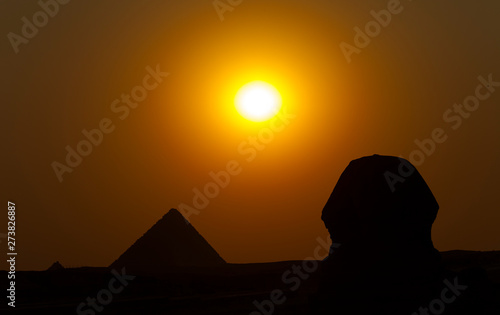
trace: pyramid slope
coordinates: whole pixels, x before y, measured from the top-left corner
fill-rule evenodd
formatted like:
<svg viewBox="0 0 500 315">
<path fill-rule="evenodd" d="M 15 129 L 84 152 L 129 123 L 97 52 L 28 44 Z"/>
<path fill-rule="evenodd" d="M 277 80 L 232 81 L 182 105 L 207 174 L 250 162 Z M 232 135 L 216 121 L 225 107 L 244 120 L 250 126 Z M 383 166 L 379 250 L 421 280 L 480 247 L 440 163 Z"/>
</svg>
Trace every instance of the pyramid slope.
<svg viewBox="0 0 500 315">
<path fill-rule="evenodd" d="M 225 262 L 213 248 L 176 209 L 172 209 L 166 214 L 115 261 L 110 267 L 113 268 L 120 268 L 125 267 L 129 270 L 152 271 L 164 271 L 166 268 L 174 266 L 212 266 L 225 264 Z"/>
</svg>

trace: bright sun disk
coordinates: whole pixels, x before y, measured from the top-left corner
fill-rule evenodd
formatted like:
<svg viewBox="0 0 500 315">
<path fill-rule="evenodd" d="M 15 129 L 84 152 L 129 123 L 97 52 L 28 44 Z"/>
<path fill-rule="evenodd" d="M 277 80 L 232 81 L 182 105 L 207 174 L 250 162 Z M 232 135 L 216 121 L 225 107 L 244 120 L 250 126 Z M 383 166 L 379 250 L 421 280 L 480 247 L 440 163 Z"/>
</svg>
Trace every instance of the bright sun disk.
<svg viewBox="0 0 500 315">
<path fill-rule="evenodd" d="M 282 102 L 281 96 L 278 90 L 272 85 L 262 81 L 253 81 L 243 86 L 238 92 L 235 98 L 235 104 L 238 112 L 245 118 L 252 121 L 257 122 L 268 120 L 277 114 L 281 108 Z"/>
</svg>

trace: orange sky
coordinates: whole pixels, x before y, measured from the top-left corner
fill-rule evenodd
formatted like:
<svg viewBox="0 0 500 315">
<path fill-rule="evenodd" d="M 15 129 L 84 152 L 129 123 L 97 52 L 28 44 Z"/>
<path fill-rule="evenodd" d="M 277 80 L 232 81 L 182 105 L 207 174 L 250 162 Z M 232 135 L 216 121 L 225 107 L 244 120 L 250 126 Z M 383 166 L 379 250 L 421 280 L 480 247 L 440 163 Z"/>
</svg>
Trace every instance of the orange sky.
<svg viewBox="0 0 500 315">
<path fill-rule="evenodd" d="M 398 7 L 394 1 L 244 1 L 220 18 L 211 1 L 112 1 L 91 4 L 76 1 L 63 5 L 33 37 L 18 46 L 17 54 L 9 40 L 8 33 L 22 34 L 22 16 L 31 17 L 42 8 L 36 3 L 2 2 L 0 25 L 6 35 L 1 43 L 2 95 L 2 200 L 17 203 L 18 269 L 44 269 L 57 259 L 65 266 L 101 266 L 110 264 L 167 211 L 183 203 L 192 206 L 193 188 L 201 189 L 212 180 L 209 174 L 225 169 L 229 161 L 237 161 L 241 171 L 190 221 L 227 262 L 255 262 L 302 259 L 312 255 L 318 236 L 324 237 L 328 234 L 320 219 L 321 211 L 343 169 L 353 159 L 375 153 L 408 157 L 418 148 L 414 141 L 426 139 L 439 127 L 449 136 L 417 167 L 433 191 L 441 207 L 432 234 L 439 250 L 461 249 L 482 250 L 500 249 L 498 193 L 500 124 L 499 117 L 500 88 L 479 104 L 456 129 L 457 112 L 445 120 L 442 115 L 476 91 L 479 75 L 500 81 L 500 44 L 497 37 L 499 4 L 490 2 L 479 5 L 468 1 L 402 1 Z M 284 111 L 291 113 L 288 123 L 252 152 L 249 137 L 258 136 L 271 122 L 251 123 L 238 116 L 232 102 L 239 87 L 252 80 L 265 80 L 282 92 Z M 70 173 L 64 173 L 61 183 L 52 168 L 53 161 L 65 163 L 66 145 L 75 149 L 84 138 L 81 131 L 97 128 L 102 120 L 109 123 L 101 143 Z M 370 12 L 390 9 L 398 13 L 358 52 L 346 58 L 339 45 L 343 42 L 354 46 L 355 27 L 363 28 L 375 18 Z M 144 81 L 151 89 L 144 100 L 126 107 L 120 102 L 122 93 L 139 93 Z M 143 79 L 157 68 L 166 75 Z M 0 226 L 6 226 L 6 215 L 0 217 Z"/>
</svg>

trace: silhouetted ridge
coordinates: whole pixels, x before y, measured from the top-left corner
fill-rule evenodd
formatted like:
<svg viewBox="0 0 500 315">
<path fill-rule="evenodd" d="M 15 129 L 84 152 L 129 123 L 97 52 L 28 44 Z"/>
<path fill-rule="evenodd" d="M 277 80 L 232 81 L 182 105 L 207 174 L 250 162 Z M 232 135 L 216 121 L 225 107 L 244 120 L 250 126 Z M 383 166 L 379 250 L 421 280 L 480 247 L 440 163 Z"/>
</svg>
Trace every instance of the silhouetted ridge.
<svg viewBox="0 0 500 315">
<path fill-rule="evenodd" d="M 166 267 L 179 266 L 210 266 L 224 264 L 226 263 L 212 247 L 181 214 L 177 209 L 171 209 L 113 263 L 110 267 L 115 268 L 125 267 L 129 270 L 134 271 L 143 271 L 164 272 Z"/>
</svg>

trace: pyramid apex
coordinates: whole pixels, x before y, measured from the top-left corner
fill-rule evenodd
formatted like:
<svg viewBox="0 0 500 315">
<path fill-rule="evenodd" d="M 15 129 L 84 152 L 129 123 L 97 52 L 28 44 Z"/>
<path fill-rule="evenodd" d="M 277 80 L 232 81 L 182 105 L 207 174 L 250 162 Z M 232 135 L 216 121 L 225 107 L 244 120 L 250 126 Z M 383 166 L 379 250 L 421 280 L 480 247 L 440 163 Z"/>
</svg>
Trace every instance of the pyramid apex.
<svg viewBox="0 0 500 315">
<path fill-rule="evenodd" d="M 172 208 L 166 213 L 169 214 L 180 214 L 180 213 L 177 209 L 173 208 Z"/>
<path fill-rule="evenodd" d="M 185 221 L 187 222 L 187 220 L 185 218 L 177 209 L 173 208 L 169 210 L 163 217 L 164 218 L 170 217 L 181 218 Z"/>
</svg>

